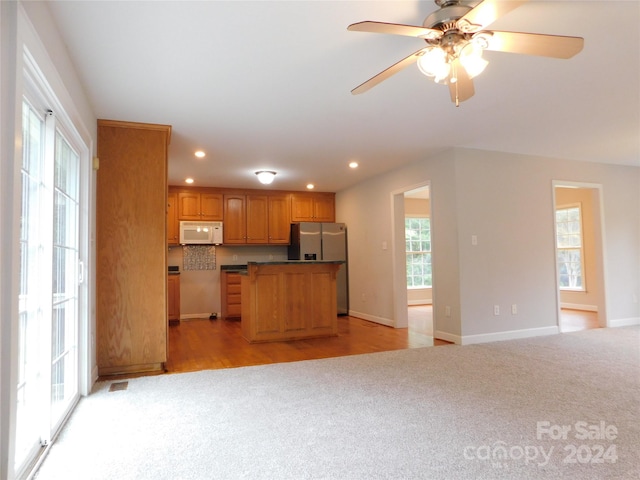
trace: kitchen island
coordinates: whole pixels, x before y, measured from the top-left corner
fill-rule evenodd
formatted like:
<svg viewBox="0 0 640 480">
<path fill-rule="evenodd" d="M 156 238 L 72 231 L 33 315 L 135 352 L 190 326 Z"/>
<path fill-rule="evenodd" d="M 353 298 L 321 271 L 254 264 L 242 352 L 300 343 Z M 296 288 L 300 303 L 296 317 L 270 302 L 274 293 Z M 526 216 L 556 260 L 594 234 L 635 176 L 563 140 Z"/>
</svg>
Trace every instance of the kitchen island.
<svg viewBox="0 0 640 480">
<path fill-rule="evenodd" d="M 242 274 L 241 289 L 241 325 L 244 338 L 251 343 L 290 340 L 337 335 L 337 314 L 336 275 L 342 261 L 276 261 L 274 262 L 248 262 L 246 274 Z"/>
</svg>

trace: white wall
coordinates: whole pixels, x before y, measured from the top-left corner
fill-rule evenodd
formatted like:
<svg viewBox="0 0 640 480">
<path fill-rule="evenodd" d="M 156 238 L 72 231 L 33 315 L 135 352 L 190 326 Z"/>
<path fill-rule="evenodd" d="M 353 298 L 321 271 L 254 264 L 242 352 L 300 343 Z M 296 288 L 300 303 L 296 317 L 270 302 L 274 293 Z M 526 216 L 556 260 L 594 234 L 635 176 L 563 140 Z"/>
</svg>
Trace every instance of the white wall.
<svg viewBox="0 0 640 480">
<path fill-rule="evenodd" d="M 338 193 L 336 199 L 338 221 L 349 224 L 351 311 L 356 315 L 394 325 L 393 262 L 391 255 L 380 247 L 382 241 L 391 241 L 391 194 L 402 189 L 408 190 L 418 183 L 430 183 L 433 234 L 434 286 L 434 313 L 436 336 L 462 343 L 468 343 L 557 332 L 558 305 L 555 272 L 553 180 L 562 180 L 601 184 L 604 198 L 604 250 L 607 293 L 606 314 L 610 325 L 640 322 L 640 309 L 637 299 L 640 287 L 640 168 L 589 163 L 467 149 L 454 149 L 369 180 Z M 444 316 L 445 306 L 451 307 L 451 317 Z M 517 305 L 517 315 L 511 315 L 511 304 Z M 500 306 L 500 315 L 494 315 L 494 305 Z M 477 237 L 477 245 L 472 245 L 472 235 Z"/>
</svg>

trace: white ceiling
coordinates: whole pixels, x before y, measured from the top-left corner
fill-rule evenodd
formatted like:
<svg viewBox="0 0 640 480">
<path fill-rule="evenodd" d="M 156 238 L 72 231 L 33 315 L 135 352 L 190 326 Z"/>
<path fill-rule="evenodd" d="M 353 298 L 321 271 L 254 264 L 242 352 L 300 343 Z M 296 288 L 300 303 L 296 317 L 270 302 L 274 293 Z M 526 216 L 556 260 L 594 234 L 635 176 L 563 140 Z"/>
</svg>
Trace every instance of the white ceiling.
<svg viewBox="0 0 640 480">
<path fill-rule="evenodd" d="M 264 168 L 279 172 L 270 189 L 304 190 L 306 183 L 315 182 L 317 191 L 337 191 L 370 177 L 454 146 L 626 165 L 640 165 L 640 1 L 532 0 L 490 25 L 493 29 L 585 37 L 585 49 L 570 61 L 486 51 L 489 66 L 475 81 L 476 95 L 456 108 L 451 102 L 447 86 L 433 84 L 413 65 L 365 93 L 354 97 L 349 90 L 423 46 L 422 39 L 347 31 L 348 24 L 368 20 L 419 25 L 437 7 L 433 1 L 127 1 L 49 1 L 49 8 L 66 43 L 97 117 L 101 118 L 173 125 L 169 165 L 169 184 L 180 184 L 190 175 L 201 186 L 260 188 L 253 172 Z M 193 156 L 195 149 L 204 149 L 208 155 L 201 161 Z M 361 167 L 351 171 L 346 163 L 356 159 Z"/>
</svg>

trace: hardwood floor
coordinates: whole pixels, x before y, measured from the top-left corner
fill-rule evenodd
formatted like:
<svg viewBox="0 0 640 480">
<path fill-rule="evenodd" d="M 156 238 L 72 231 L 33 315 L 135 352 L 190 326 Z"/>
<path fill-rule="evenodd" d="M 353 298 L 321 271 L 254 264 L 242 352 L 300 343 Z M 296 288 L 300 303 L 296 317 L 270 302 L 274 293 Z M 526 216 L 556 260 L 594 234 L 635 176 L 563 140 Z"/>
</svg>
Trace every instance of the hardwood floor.
<svg viewBox="0 0 640 480">
<path fill-rule="evenodd" d="M 588 329 L 599 328 L 597 312 L 566 309 L 562 309 L 560 317 L 560 331 L 563 333 Z"/>
<path fill-rule="evenodd" d="M 342 316 L 338 318 L 339 333 L 337 337 L 300 340 L 296 341 L 250 344 L 241 336 L 240 320 L 208 319 L 184 321 L 170 325 L 168 359 L 165 371 L 172 373 L 227 368 L 333 357 L 450 344 L 433 338 L 432 311 L 431 305 L 409 306 L 409 327 L 405 329 L 396 329 L 354 317 Z M 597 313 L 563 309 L 561 313 L 560 330 L 566 332 L 598 327 Z"/>
<path fill-rule="evenodd" d="M 448 344 L 448 342 L 433 339 L 431 335 L 426 335 L 424 326 L 428 323 L 423 315 L 417 314 L 413 327 L 411 320 L 409 329 L 397 329 L 348 316 L 338 317 L 339 332 L 337 337 L 311 339 L 283 342 L 275 342 L 250 344 L 241 336 L 240 321 L 223 319 L 211 320 L 188 320 L 169 327 L 169 349 L 166 370 L 170 373 L 226 368 L 332 357 Z"/>
</svg>

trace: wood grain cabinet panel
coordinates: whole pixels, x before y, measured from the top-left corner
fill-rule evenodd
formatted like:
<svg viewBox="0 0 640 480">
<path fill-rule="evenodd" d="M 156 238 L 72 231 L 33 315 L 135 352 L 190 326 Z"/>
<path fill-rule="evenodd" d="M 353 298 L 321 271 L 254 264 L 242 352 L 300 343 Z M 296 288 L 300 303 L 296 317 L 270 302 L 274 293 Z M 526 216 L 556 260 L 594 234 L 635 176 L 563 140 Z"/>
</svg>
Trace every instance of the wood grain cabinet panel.
<svg viewBox="0 0 640 480">
<path fill-rule="evenodd" d="M 242 288 L 242 330 L 244 338 L 251 342 L 279 341 L 337 335 L 337 313 L 336 274 L 340 265 L 336 263 L 300 263 L 292 262 L 281 264 L 248 264 L 247 275 L 241 276 Z"/>
<path fill-rule="evenodd" d="M 335 195 L 330 193 L 317 193 L 300 192 L 291 194 L 291 222 L 335 222 Z"/>
<path fill-rule="evenodd" d="M 224 244 L 254 244 L 258 245 L 277 244 L 289 244 L 290 232 L 290 202 L 288 194 L 224 194 Z"/>
<path fill-rule="evenodd" d="M 281 194 L 279 195 L 271 195 L 268 197 L 269 201 L 268 208 L 268 239 L 270 244 L 281 244 L 288 245 L 290 241 L 291 210 L 290 197 L 288 194 Z"/>
<path fill-rule="evenodd" d="M 221 271 L 221 311 L 222 317 L 232 319 L 241 317 L 241 274 L 234 272 L 229 272 Z"/>
<path fill-rule="evenodd" d="M 168 275 L 168 322 L 176 321 L 180 320 L 180 275 Z"/>
<path fill-rule="evenodd" d="M 179 223 L 177 211 L 177 193 L 168 193 L 167 198 L 167 243 L 170 245 L 175 245 L 179 243 Z"/>
<path fill-rule="evenodd" d="M 105 375 L 149 371 L 162 371 L 167 352 L 167 156 L 171 127 L 167 125 L 155 125 L 105 120 L 98 120 L 97 150 L 101 165 L 97 173 L 96 221 L 96 334 L 98 375 Z"/>
<path fill-rule="evenodd" d="M 223 198 L 224 206 L 223 208 L 224 212 L 223 244 L 247 244 L 245 195 L 239 194 L 225 194 Z"/>
<path fill-rule="evenodd" d="M 200 220 L 205 221 L 219 221 L 223 220 L 223 195 L 219 193 L 213 193 L 181 191 L 178 194 L 178 220 L 196 221 Z"/>
</svg>

